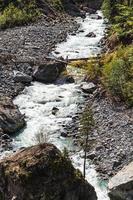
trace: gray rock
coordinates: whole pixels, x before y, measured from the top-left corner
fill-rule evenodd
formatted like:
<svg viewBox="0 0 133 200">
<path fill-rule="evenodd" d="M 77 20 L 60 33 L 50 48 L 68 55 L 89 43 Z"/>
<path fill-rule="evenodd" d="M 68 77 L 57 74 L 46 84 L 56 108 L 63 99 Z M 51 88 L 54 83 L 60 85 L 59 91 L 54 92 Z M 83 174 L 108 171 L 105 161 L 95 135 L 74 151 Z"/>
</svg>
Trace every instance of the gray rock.
<svg viewBox="0 0 133 200">
<path fill-rule="evenodd" d="M 102 17 L 98 15 L 94 14 L 92 14 L 91 17 L 92 19 L 96 19 L 97 20 L 102 19 Z"/>
<path fill-rule="evenodd" d="M 92 83 L 86 83 L 82 84 L 81 88 L 83 92 L 90 94 L 94 92 L 96 88 L 96 85 L 91 82 Z"/>
<path fill-rule="evenodd" d="M 94 152 L 87 154 L 87 158 L 91 160 L 92 160 L 96 157 L 96 153 Z"/>
<path fill-rule="evenodd" d="M 0 100 L 0 129 L 2 129 L 4 133 L 6 133 L 10 135 L 11 134 L 16 132 L 22 128 L 24 127 L 25 123 L 24 117 L 20 112 L 17 106 L 14 105 L 12 101 L 9 97 L 1 97 Z"/>
<path fill-rule="evenodd" d="M 109 192 L 109 196 L 111 200 L 132 200 L 133 198 L 133 162 L 132 162 L 127 166 L 125 167 L 121 170 L 112 178 L 111 179 L 109 182 L 108 186 L 110 191 Z"/>
<path fill-rule="evenodd" d="M 10 136 L 6 134 L 3 134 L 1 137 L 2 140 L 9 140 L 10 138 Z"/>
<path fill-rule="evenodd" d="M 92 32 L 88 33 L 85 37 L 96 37 L 96 34 Z"/>
<path fill-rule="evenodd" d="M 56 115 L 56 113 L 60 110 L 56 107 L 53 107 L 52 110 L 52 114 L 55 115 Z"/>
<path fill-rule="evenodd" d="M 74 83 L 75 82 L 73 77 L 69 75 L 65 75 L 67 76 L 62 76 L 57 79 L 56 84 L 61 84 L 70 83 Z"/>
<path fill-rule="evenodd" d="M 66 70 L 66 65 L 65 63 L 51 60 L 52 61 L 48 61 L 41 65 L 40 65 L 34 70 L 33 75 L 34 80 L 39 81 L 45 83 L 51 83 L 55 82 L 62 72 Z"/>
<path fill-rule="evenodd" d="M 26 74 L 19 71 L 14 71 L 14 81 L 16 82 L 27 83 L 31 83 L 32 79 L 32 77 Z"/>
<path fill-rule="evenodd" d="M 63 137 L 67 137 L 67 133 L 65 132 L 61 132 L 61 136 Z"/>
</svg>

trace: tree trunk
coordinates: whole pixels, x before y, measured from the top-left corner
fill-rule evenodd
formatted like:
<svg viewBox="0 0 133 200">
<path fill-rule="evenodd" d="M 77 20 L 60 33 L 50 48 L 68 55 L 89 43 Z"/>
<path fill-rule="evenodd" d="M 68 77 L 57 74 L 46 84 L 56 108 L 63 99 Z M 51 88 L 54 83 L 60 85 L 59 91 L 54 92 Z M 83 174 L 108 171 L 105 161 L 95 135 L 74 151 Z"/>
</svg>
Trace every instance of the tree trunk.
<svg viewBox="0 0 133 200">
<path fill-rule="evenodd" d="M 85 146 L 84 152 L 85 152 L 84 159 L 83 172 L 83 176 L 85 180 L 86 177 L 86 162 L 87 152 L 88 138 L 88 132 L 86 135 Z"/>
</svg>

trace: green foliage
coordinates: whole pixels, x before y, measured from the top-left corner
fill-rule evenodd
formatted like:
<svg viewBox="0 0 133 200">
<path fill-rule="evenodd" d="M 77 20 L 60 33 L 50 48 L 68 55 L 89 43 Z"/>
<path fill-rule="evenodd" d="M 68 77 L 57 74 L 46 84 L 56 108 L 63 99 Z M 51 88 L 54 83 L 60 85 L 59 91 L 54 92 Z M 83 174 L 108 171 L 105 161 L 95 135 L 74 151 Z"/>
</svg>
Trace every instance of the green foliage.
<svg viewBox="0 0 133 200">
<path fill-rule="evenodd" d="M 62 0 L 46 0 L 52 5 L 53 5 L 54 8 L 60 11 L 64 10 L 63 9 L 63 5 Z"/>
<path fill-rule="evenodd" d="M 132 42 L 133 38 L 133 7 L 130 7 L 119 4 L 118 4 L 115 6 L 116 10 L 116 15 L 114 17 L 114 22 L 112 27 L 113 31 L 117 32 L 117 34 L 121 42 L 128 44 L 130 44 Z"/>
<path fill-rule="evenodd" d="M 86 72 L 86 73 L 88 80 L 95 82 L 98 82 L 99 77 L 101 73 L 100 65 L 99 60 L 98 58 L 91 58 L 93 59 L 89 59 L 88 61 L 83 60 L 79 60 L 71 62 L 70 64 L 71 66 L 81 68 L 85 70 Z"/>
<path fill-rule="evenodd" d="M 133 48 L 132 46 L 128 46 L 130 47 L 121 48 L 116 52 L 114 52 L 114 57 L 112 54 L 110 60 L 105 62 L 103 69 L 102 81 L 107 90 L 114 96 L 118 96 L 121 99 L 128 103 L 128 105 L 133 106 Z"/>
<path fill-rule="evenodd" d="M 97 58 L 95 61 L 95 63 L 93 60 L 89 62 L 88 63 L 86 67 L 87 75 L 87 76 L 90 81 L 97 82 L 99 81 L 99 77 L 101 73 L 100 64 Z"/>
<path fill-rule="evenodd" d="M 80 124 L 80 130 L 81 134 L 85 135 L 89 133 L 92 129 L 92 127 L 93 127 L 95 123 L 93 118 L 93 114 L 92 111 L 89 106 L 87 106 L 84 111 L 81 117 Z"/>
<path fill-rule="evenodd" d="M 104 0 L 102 7 L 103 12 L 106 18 L 108 18 L 112 24 L 111 31 L 111 33 L 109 34 L 117 33 L 119 40 L 124 44 L 131 44 L 133 39 L 133 1 L 128 0 L 130 1 L 110 0 Z"/>
<path fill-rule="evenodd" d="M 104 0 L 102 5 L 102 9 L 104 16 L 108 19 L 110 19 L 111 15 L 111 11 L 112 11 L 111 7 L 111 3 L 110 0 Z"/>
<path fill-rule="evenodd" d="M 36 20 L 36 18 L 40 16 L 41 14 L 39 10 L 37 9 L 34 1 L 30 2 L 26 4 L 25 3 L 22 7 L 17 6 L 13 3 L 11 3 L 3 10 L 1 15 L 0 16 L 0 27 L 3 28 L 11 27 L 13 26 L 27 24 L 29 22 Z"/>
</svg>

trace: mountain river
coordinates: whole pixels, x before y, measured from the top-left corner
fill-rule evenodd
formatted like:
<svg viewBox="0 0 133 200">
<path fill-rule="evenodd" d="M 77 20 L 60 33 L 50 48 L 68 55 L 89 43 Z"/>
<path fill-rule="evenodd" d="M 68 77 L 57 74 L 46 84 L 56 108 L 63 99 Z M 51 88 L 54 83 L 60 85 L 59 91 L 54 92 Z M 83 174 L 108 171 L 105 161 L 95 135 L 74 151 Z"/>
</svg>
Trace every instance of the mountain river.
<svg viewBox="0 0 133 200">
<path fill-rule="evenodd" d="M 25 88 L 21 94 L 15 98 L 14 103 L 19 106 L 20 110 L 26 117 L 27 124 L 26 128 L 19 133 L 14 139 L 14 144 L 15 148 L 22 147 L 26 147 L 31 145 L 36 144 L 37 140 L 36 134 L 43 132 L 45 135 L 45 140 L 52 143 L 62 150 L 66 147 L 70 151 L 70 155 L 73 165 L 78 168 L 83 172 L 83 159 L 81 155 L 83 155 L 83 151 L 74 151 L 74 146 L 71 138 L 64 138 L 59 135 L 64 131 L 65 127 L 72 123 L 72 118 L 78 113 L 79 107 L 83 107 L 85 102 L 85 98 L 80 87 L 82 83 L 82 79 L 78 78 L 76 82 L 71 84 L 64 84 L 60 85 L 52 84 L 44 84 L 37 82 L 33 82 L 31 86 Z M 76 19 L 80 26 L 79 30 L 77 31 L 76 35 L 68 35 L 67 40 L 61 43 L 56 46 L 56 50 L 51 54 L 54 56 L 59 56 L 71 58 L 81 58 L 96 55 L 100 53 L 101 49 L 97 44 L 104 35 L 105 30 L 106 26 L 101 12 L 99 10 L 95 15 L 91 15 L 87 14 L 85 20 L 79 17 Z M 94 186 L 99 200 L 110 200 L 107 194 L 106 183 L 98 178 L 97 173 L 92 165 L 87 162 L 86 169 L 86 180 Z M 76 77 L 79 72 L 78 69 L 73 69 L 73 71 L 70 66 L 67 68 L 74 73 Z M 94 32 L 97 36 L 93 38 L 85 36 L 90 32 Z M 58 108 L 56 115 L 52 114 L 52 108 Z M 97 19 L 96 16 L 102 16 L 102 19 Z M 58 55 L 55 53 L 58 52 Z"/>
</svg>

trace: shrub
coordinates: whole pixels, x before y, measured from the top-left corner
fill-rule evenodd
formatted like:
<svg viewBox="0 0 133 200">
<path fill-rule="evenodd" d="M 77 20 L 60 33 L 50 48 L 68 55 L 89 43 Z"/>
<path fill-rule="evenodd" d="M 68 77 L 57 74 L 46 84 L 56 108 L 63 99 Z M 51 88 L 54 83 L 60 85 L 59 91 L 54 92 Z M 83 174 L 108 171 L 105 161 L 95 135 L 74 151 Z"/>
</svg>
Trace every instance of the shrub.
<svg viewBox="0 0 133 200">
<path fill-rule="evenodd" d="M 12 3 L 11 3 L 3 10 L 1 15 L 0 16 L 0 27 L 3 28 L 12 27 L 18 25 L 23 25 L 28 23 L 29 22 L 36 20 L 36 18 L 40 16 L 41 15 L 40 11 L 36 8 L 34 1 L 31 4 L 31 2 L 27 4 L 25 4 L 22 8 L 18 6 L 18 7 L 16 6 Z"/>
<path fill-rule="evenodd" d="M 85 70 L 86 71 L 87 79 L 91 81 L 97 82 L 101 73 L 100 64 L 99 59 L 97 58 L 94 59 L 93 57 L 92 59 L 90 59 L 87 61 L 83 60 L 79 60 L 71 62 L 70 64 L 71 66 L 81 68 Z"/>
<path fill-rule="evenodd" d="M 61 0 L 48 0 L 48 2 L 52 4 L 54 8 L 60 11 L 64 10 L 63 9 L 63 5 Z"/>
<path fill-rule="evenodd" d="M 104 16 L 108 19 L 112 18 L 111 17 L 111 4 L 110 0 L 104 0 L 102 5 L 102 9 Z"/>
<path fill-rule="evenodd" d="M 47 134 L 43 132 L 45 131 L 42 129 L 36 134 L 36 135 L 34 139 L 37 144 L 42 145 L 44 143 L 48 143 L 49 140 Z"/>
<path fill-rule="evenodd" d="M 108 61 L 108 58 L 104 64 L 102 74 L 102 82 L 105 87 L 113 96 L 117 96 L 122 100 L 126 101 L 130 106 L 133 106 L 133 49 L 130 45 L 129 47 L 121 48 L 113 54 L 115 55 L 113 57 L 111 54 L 111 57 Z"/>
</svg>

